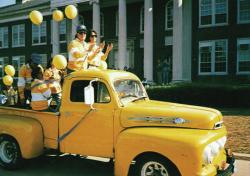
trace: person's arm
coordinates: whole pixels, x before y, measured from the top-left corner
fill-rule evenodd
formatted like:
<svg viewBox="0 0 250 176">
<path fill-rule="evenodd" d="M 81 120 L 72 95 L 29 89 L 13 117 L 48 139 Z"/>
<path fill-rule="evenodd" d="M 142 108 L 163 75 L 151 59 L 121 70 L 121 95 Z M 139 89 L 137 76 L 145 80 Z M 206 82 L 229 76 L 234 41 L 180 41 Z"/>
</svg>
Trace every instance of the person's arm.
<svg viewBox="0 0 250 176">
<path fill-rule="evenodd" d="M 95 48 L 95 46 L 92 50 L 92 51 L 89 52 L 88 59 L 90 61 L 94 59 L 98 53 L 102 52 L 103 49 L 105 45 L 105 41 L 103 42 L 98 46 L 100 47 Z"/>
<path fill-rule="evenodd" d="M 105 54 L 101 57 L 101 60 L 106 61 L 107 57 L 108 57 L 109 53 L 113 48 L 113 44 L 111 42 L 107 47 Z"/>
</svg>

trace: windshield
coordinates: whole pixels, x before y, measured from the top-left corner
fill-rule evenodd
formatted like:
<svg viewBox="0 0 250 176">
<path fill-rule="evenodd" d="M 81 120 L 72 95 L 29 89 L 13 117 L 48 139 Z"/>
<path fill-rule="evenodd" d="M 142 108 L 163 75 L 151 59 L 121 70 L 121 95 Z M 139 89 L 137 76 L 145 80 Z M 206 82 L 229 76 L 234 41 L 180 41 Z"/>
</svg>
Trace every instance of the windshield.
<svg viewBox="0 0 250 176">
<path fill-rule="evenodd" d="M 117 80 L 114 82 L 114 86 L 115 90 L 119 97 L 121 101 L 125 102 L 128 101 L 134 101 L 138 99 L 138 100 L 143 98 L 147 98 L 147 94 L 146 94 L 145 90 L 140 82 L 135 80 Z"/>
</svg>

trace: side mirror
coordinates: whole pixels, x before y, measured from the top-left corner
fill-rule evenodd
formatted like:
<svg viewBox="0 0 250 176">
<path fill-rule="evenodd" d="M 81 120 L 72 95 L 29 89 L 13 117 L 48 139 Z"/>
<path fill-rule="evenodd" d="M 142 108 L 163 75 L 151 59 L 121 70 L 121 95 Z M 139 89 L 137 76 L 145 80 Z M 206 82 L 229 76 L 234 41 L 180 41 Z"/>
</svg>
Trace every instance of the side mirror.
<svg viewBox="0 0 250 176">
<path fill-rule="evenodd" d="M 90 81 L 89 85 L 88 86 L 84 88 L 84 98 L 85 104 L 90 105 L 91 109 L 95 109 L 93 108 L 94 100 L 94 86 L 93 88 L 92 83 L 99 80 L 98 78 L 95 79 Z"/>
<path fill-rule="evenodd" d="M 85 104 L 89 105 L 93 105 L 94 103 L 94 88 L 91 84 L 89 85 L 88 86 L 84 88 L 84 96 Z"/>
</svg>

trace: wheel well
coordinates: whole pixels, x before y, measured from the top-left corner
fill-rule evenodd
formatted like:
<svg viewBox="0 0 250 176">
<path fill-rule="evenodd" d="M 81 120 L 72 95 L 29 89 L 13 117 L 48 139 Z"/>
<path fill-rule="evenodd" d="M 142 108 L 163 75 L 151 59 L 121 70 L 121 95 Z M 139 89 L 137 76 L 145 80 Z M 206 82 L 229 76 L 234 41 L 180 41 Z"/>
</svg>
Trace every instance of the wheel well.
<svg viewBox="0 0 250 176">
<path fill-rule="evenodd" d="M 176 166 L 171 160 L 164 156 L 156 152 L 144 152 L 142 153 L 141 153 L 135 157 L 131 163 L 129 170 L 129 173 L 133 173 L 137 161 L 142 160 L 147 157 L 157 157 L 161 158 L 165 160 L 177 171 L 179 175 L 181 175 L 177 167 Z"/>
<path fill-rule="evenodd" d="M 12 136 L 7 134 L 0 134 L 0 139 L 1 137 L 6 138 L 10 138 L 14 140 L 18 143 L 16 139 Z"/>
</svg>

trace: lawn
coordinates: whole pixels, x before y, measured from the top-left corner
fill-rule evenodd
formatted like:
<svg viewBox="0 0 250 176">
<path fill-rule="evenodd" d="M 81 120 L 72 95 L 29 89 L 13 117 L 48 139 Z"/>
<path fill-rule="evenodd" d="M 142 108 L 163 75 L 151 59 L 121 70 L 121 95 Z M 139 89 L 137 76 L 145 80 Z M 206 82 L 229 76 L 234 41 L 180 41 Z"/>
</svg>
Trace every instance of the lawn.
<svg viewBox="0 0 250 176">
<path fill-rule="evenodd" d="M 240 153 L 245 153 L 250 154 L 250 108 L 248 109 L 220 109 L 224 117 L 224 122 L 228 132 L 227 147 L 232 148 L 233 152 Z"/>
</svg>

